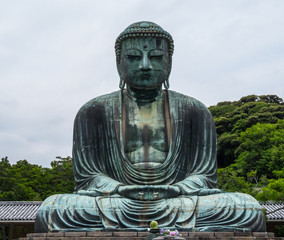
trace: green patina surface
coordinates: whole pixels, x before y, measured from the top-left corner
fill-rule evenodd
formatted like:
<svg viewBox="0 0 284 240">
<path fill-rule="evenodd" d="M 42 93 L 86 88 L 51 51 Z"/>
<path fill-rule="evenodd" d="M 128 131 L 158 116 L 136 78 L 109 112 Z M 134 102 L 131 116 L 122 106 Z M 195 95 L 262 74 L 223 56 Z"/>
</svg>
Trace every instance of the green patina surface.
<svg viewBox="0 0 284 240">
<path fill-rule="evenodd" d="M 158 25 L 150 22 L 139 22 L 131 25 L 117 37 L 116 46 L 117 67 L 120 78 L 120 90 L 115 92 L 92 99 L 79 110 L 74 123 L 73 156 L 73 167 L 76 184 L 74 194 L 62 194 L 52 196 L 45 200 L 38 212 L 36 223 L 36 232 L 61 231 L 92 231 L 102 229 L 127 229 L 144 230 L 148 228 L 151 221 L 156 220 L 161 228 L 191 229 L 193 231 L 265 231 L 265 220 L 260 205 L 251 196 L 237 193 L 225 193 L 216 188 L 216 133 L 212 116 L 204 105 L 196 99 L 168 90 L 174 47 L 172 37 Z"/>
</svg>

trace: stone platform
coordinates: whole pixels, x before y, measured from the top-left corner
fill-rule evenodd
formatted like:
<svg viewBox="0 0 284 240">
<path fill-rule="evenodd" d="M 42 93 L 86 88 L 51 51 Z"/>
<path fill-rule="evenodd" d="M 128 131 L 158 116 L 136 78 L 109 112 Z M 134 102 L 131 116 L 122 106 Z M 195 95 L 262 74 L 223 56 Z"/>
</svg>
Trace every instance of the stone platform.
<svg viewBox="0 0 284 240">
<path fill-rule="evenodd" d="M 118 231 L 98 231 L 94 232 L 63 232 L 41 233 L 33 233 L 27 234 L 26 238 L 21 238 L 18 240 L 146 240 L 147 236 L 149 237 L 149 232 L 140 232 Z M 254 232 L 250 233 L 240 232 L 181 232 L 183 238 L 187 240 L 212 240 L 216 239 L 223 240 L 284 240 L 284 237 L 275 237 L 274 233 L 266 232 Z"/>
</svg>

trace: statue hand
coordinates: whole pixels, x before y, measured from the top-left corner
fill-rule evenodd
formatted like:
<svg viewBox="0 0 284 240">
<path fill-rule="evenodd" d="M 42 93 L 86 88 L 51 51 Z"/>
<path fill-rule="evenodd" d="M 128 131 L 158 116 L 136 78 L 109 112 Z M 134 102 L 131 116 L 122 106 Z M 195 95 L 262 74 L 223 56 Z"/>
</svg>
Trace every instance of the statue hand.
<svg viewBox="0 0 284 240">
<path fill-rule="evenodd" d="M 148 201 L 154 200 L 171 198 L 176 197 L 180 194 L 181 190 L 178 186 L 166 185 L 143 185 L 145 186 L 139 185 L 129 185 L 127 186 L 120 186 L 118 189 L 118 194 L 119 194 L 124 197 L 136 200 L 150 200 Z"/>
<path fill-rule="evenodd" d="M 198 192 L 198 196 L 202 196 L 216 194 L 223 193 L 223 191 L 219 189 L 215 188 L 211 189 L 201 189 L 199 193 Z"/>
</svg>

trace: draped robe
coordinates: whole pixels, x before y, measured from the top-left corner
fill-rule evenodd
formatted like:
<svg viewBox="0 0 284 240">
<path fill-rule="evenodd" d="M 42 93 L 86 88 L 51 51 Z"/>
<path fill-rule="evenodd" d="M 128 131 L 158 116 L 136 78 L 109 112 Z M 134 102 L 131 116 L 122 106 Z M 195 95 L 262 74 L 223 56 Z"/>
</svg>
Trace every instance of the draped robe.
<svg viewBox="0 0 284 240">
<path fill-rule="evenodd" d="M 156 220 L 161 227 L 190 229 L 198 231 L 230 231 L 234 230 L 249 231 L 265 231 L 265 220 L 260 205 L 250 195 L 235 193 L 222 193 L 211 195 L 209 190 L 207 194 L 203 190 L 216 188 L 216 173 L 217 169 L 216 156 L 216 135 L 215 126 L 211 114 L 203 104 L 196 99 L 171 91 L 166 91 L 168 99 L 170 119 L 170 141 L 169 152 L 166 159 L 161 165 L 146 169 L 141 169 L 132 165 L 126 156 L 122 137 L 123 99 L 122 90 L 90 100 L 80 109 L 76 117 L 74 125 L 73 152 L 73 168 L 76 185 L 74 194 L 66 194 L 54 195 L 46 199 L 38 211 L 35 227 L 36 232 L 59 231 L 89 231 L 106 228 L 122 228 L 144 230 L 149 226 L 150 221 Z M 134 200 L 118 195 L 117 190 L 120 185 L 176 185 L 182 190 L 179 197 L 150 201 Z"/>
</svg>

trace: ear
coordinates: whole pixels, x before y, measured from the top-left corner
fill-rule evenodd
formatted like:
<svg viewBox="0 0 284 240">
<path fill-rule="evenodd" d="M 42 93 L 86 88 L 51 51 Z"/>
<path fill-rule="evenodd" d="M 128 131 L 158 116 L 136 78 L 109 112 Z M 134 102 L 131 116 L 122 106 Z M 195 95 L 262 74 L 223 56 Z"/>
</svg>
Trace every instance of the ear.
<svg viewBox="0 0 284 240">
<path fill-rule="evenodd" d="M 118 60 L 117 58 L 116 62 L 117 70 L 120 78 L 121 80 L 122 76 L 121 73 L 122 75 L 121 68 L 121 64 L 120 66 L 121 59 Z"/>
<path fill-rule="evenodd" d="M 164 81 L 164 86 L 165 90 L 169 89 L 169 85 L 170 87 L 169 82 L 169 77 L 171 72 L 172 62 L 173 61 L 168 60 L 170 61 L 168 66 L 168 70 L 166 79 Z"/>
<path fill-rule="evenodd" d="M 172 67 L 172 60 L 170 58 L 169 62 L 170 61 L 169 65 L 168 76 L 170 75 Z"/>
<path fill-rule="evenodd" d="M 169 80 L 170 72 L 171 74 L 172 64 L 172 60 L 169 60 L 169 64 L 168 69 L 167 77 Z"/>
<path fill-rule="evenodd" d="M 124 89 L 125 85 L 125 83 L 122 76 L 122 72 L 121 68 L 120 61 L 117 60 L 116 62 L 117 66 L 117 69 L 120 79 L 119 87 L 122 91 Z"/>
</svg>

